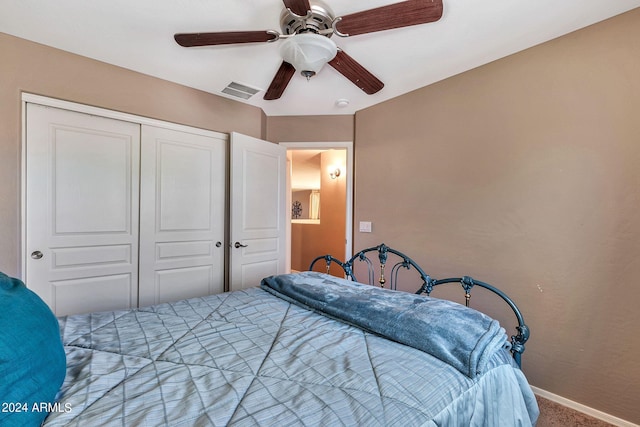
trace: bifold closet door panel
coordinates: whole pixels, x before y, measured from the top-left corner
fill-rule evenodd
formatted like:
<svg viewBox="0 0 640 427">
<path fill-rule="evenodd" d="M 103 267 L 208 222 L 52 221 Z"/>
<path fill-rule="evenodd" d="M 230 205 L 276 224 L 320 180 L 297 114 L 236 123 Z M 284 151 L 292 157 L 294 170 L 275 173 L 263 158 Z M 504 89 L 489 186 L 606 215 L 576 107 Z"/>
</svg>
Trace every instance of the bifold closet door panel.
<svg viewBox="0 0 640 427">
<path fill-rule="evenodd" d="M 144 306 L 179 299 L 224 292 L 225 239 L 226 140 L 221 137 L 210 136 L 143 125 L 142 130 L 140 196 L 140 249 L 139 272 L 139 305 Z"/>
<path fill-rule="evenodd" d="M 138 296 L 138 244 L 140 125 L 133 123 L 29 103 L 26 108 L 25 187 L 25 283 L 47 303 L 57 315 L 136 307 Z"/>
</svg>

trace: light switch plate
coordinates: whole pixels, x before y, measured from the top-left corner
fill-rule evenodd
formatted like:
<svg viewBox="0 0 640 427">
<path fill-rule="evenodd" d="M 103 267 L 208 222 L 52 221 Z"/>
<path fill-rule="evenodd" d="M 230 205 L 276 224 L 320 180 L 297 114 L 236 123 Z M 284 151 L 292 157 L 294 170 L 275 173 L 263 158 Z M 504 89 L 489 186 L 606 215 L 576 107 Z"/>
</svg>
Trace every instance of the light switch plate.
<svg viewBox="0 0 640 427">
<path fill-rule="evenodd" d="M 372 231 L 372 223 L 369 221 L 360 221 L 359 224 L 359 231 L 362 232 L 371 233 Z"/>
</svg>

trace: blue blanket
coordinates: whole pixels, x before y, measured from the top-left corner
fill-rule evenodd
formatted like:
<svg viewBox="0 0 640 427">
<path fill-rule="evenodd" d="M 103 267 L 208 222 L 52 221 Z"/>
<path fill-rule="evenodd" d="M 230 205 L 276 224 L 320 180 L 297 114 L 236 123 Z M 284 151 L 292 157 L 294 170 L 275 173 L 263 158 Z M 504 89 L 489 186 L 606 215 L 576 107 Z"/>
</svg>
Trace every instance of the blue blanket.
<svg viewBox="0 0 640 427">
<path fill-rule="evenodd" d="M 321 273 L 306 272 L 268 277 L 261 282 L 262 289 L 290 302 L 321 312 L 331 317 L 392 340 L 421 350 L 451 365 L 470 378 L 483 373 L 490 358 L 496 351 L 509 346 L 505 332 L 498 322 L 482 313 L 453 302 L 397 291 L 392 291 L 350 281 Z"/>
</svg>

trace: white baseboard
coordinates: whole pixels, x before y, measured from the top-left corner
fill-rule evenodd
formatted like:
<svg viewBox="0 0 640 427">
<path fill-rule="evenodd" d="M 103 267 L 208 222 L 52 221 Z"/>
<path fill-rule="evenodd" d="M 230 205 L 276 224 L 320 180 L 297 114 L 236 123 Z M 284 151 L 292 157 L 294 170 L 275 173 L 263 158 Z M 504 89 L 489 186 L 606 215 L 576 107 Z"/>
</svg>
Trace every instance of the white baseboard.
<svg viewBox="0 0 640 427">
<path fill-rule="evenodd" d="M 619 427 L 640 427 L 638 425 L 603 412 L 573 401 L 539 388 L 531 386 L 532 389 L 535 394 L 541 397 L 590 416 L 601 420 Z"/>
</svg>

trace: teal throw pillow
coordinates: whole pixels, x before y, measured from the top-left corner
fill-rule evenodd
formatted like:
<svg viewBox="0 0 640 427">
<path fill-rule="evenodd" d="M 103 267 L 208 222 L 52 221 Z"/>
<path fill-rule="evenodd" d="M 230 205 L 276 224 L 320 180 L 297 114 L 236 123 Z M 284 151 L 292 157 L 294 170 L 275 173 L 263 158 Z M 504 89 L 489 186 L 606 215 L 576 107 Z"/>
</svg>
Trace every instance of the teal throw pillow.
<svg viewBox="0 0 640 427">
<path fill-rule="evenodd" d="M 39 426 L 54 406 L 55 398 L 66 375 L 66 359 L 57 320 L 48 306 L 33 292 L 26 287 L 22 281 L 0 272 L 0 426 Z"/>
</svg>

